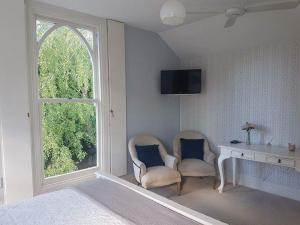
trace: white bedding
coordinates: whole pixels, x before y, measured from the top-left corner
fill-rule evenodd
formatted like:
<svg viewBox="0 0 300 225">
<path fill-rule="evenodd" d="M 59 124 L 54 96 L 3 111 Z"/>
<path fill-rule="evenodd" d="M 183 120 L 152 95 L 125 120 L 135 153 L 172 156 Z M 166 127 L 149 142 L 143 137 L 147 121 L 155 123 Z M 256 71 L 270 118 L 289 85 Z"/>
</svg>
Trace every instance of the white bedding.
<svg viewBox="0 0 300 225">
<path fill-rule="evenodd" d="M 38 196 L 32 200 L 22 202 L 17 204 L 9 205 L 0 206 L 0 225 L 128 225 L 132 223 L 122 218 L 105 207 L 95 202 L 77 191 L 70 189 L 66 189 L 64 190 L 39 196 Z"/>
</svg>

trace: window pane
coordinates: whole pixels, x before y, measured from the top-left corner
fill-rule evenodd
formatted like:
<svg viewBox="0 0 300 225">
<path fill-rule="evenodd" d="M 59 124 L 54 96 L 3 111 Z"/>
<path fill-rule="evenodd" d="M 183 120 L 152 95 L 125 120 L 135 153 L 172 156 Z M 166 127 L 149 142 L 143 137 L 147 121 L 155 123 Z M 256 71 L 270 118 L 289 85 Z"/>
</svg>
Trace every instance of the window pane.
<svg viewBox="0 0 300 225">
<path fill-rule="evenodd" d="M 50 28 L 54 26 L 54 23 L 52 23 L 48 21 L 36 20 L 36 33 L 37 41 L 39 41 L 43 36 Z"/>
<path fill-rule="evenodd" d="M 81 28 L 77 28 L 77 29 L 83 36 L 89 44 L 91 48 L 92 50 L 93 48 L 93 32 L 89 30 Z"/>
<path fill-rule="evenodd" d="M 54 31 L 46 38 L 41 47 L 39 54 L 39 59 L 38 70 L 40 86 L 40 98 L 93 98 L 93 68 L 92 63 L 87 46 L 79 36 L 68 27 L 60 27 Z"/>
<path fill-rule="evenodd" d="M 75 171 L 97 166 L 96 141 L 96 108 L 94 104 L 76 103 L 60 103 L 58 104 L 42 103 L 42 139 L 44 159 L 44 171 L 45 177 L 49 177 L 69 173 Z"/>
</svg>

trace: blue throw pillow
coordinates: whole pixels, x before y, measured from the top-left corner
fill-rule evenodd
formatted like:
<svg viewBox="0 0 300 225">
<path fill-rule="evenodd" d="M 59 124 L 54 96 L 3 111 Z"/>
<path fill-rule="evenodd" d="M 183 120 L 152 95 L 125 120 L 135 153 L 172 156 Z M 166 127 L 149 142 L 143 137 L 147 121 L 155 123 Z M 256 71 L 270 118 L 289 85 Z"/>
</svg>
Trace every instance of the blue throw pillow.
<svg viewBox="0 0 300 225">
<path fill-rule="evenodd" d="M 135 148 L 136 148 L 137 156 L 140 161 L 144 163 L 147 168 L 149 167 L 158 166 L 164 166 L 164 163 L 161 157 L 159 150 L 159 145 L 152 145 L 140 146 L 136 145 Z"/>
<path fill-rule="evenodd" d="M 204 156 L 204 139 L 180 139 L 181 145 L 181 152 L 182 160 L 185 159 L 198 159 L 203 160 Z"/>
</svg>

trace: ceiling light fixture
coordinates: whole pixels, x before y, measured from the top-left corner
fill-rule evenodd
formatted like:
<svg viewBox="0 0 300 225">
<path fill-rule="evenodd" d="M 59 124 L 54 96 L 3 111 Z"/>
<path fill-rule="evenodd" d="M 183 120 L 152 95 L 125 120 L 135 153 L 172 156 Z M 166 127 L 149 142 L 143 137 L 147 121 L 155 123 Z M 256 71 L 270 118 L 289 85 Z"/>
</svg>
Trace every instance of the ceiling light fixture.
<svg viewBox="0 0 300 225">
<path fill-rule="evenodd" d="M 163 5 L 160 12 L 160 17 L 163 23 L 163 24 L 168 25 L 175 26 L 183 24 L 185 20 L 186 16 L 186 10 L 184 6 L 180 1 L 176 0 L 167 0 Z"/>
</svg>

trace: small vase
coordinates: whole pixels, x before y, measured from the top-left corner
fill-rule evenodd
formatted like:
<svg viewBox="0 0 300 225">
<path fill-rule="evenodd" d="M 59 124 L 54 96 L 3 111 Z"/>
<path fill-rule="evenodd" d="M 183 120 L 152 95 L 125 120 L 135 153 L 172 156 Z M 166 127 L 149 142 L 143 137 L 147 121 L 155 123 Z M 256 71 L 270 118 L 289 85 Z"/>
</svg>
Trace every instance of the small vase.
<svg viewBox="0 0 300 225">
<path fill-rule="evenodd" d="M 248 132 L 247 130 L 247 138 L 246 143 L 247 145 L 251 145 L 250 133 L 250 129 Z"/>
</svg>

